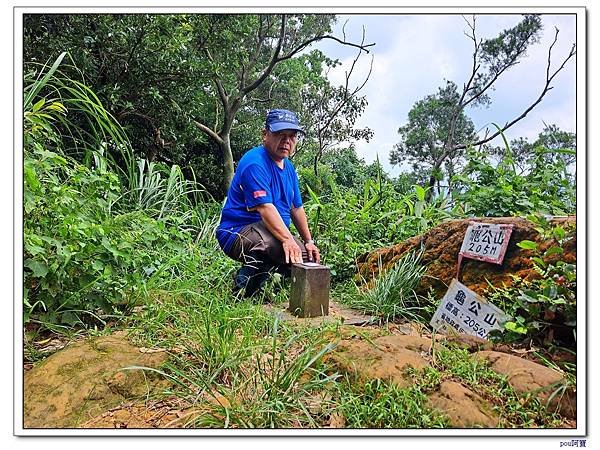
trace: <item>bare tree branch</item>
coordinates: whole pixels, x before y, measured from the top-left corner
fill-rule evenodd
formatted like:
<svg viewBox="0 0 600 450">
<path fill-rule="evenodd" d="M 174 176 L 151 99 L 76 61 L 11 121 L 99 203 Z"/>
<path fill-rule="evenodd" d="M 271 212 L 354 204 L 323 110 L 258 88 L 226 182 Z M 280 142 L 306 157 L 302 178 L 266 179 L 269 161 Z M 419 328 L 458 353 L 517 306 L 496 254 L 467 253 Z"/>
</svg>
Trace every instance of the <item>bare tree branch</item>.
<svg viewBox="0 0 600 450">
<path fill-rule="evenodd" d="M 117 113 L 116 117 L 118 121 L 120 121 L 126 117 L 129 116 L 134 116 L 142 118 L 151 124 L 152 127 L 155 128 L 155 125 L 156 119 L 142 113 L 134 111 L 125 111 L 127 110 Z"/>
<path fill-rule="evenodd" d="M 500 70 L 494 72 L 494 76 L 475 94 L 468 99 L 464 104 L 463 107 L 471 103 L 483 95 L 487 91 L 491 88 L 491 87 L 504 72 L 514 65 L 518 58 L 525 50 L 527 44 L 527 40 L 523 40 L 519 48 L 508 62 L 503 64 Z M 475 18 L 473 18 L 473 26 L 471 27 L 473 39 L 475 39 Z M 476 50 L 478 50 L 478 46 L 476 44 Z"/>
<path fill-rule="evenodd" d="M 442 155 L 442 160 L 446 158 L 449 147 L 453 144 L 456 128 L 456 124 L 461 113 L 468 102 L 463 103 L 467 93 L 471 89 L 471 85 L 477 73 L 479 67 L 477 57 L 479 47 L 476 36 L 476 31 L 475 16 L 473 16 L 473 21 L 472 25 L 463 17 L 471 29 L 472 33 L 470 37 L 472 39 L 474 47 L 472 58 L 472 68 L 470 77 L 467 83 L 463 87 L 463 91 L 459 100 L 454 109 L 452 114 L 449 132 L 449 136 L 445 144 L 444 151 Z"/>
<path fill-rule="evenodd" d="M 330 113 L 328 118 L 324 124 L 324 125 L 319 128 L 319 132 L 326 130 L 330 125 L 343 107 L 347 104 L 348 100 L 355 96 L 366 84 L 372 72 L 373 60 L 373 56 L 371 59 L 369 71 L 367 75 L 361 85 L 357 86 L 351 93 L 348 88 L 349 84 L 349 80 L 359 56 L 360 56 L 360 51 L 357 56 L 353 61 L 350 69 L 345 75 L 345 79 L 344 92 L 343 96 L 334 107 Z"/>
<path fill-rule="evenodd" d="M 127 60 L 121 72 L 118 77 L 119 80 L 123 79 L 124 76 L 127 71 L 133 57 L 145 34 L 147 22 L 145 20 L 141 28 L 140 28 L 138 36 L 130 52 Z"/>
<path fill-rule="evenodd" d="M 310 39 L 304 42 L 291 51 L 287 54 L 283 56 L 278 58 L 278 62 L 291 58 L 311 44 L 325 39 L 330 39 L 338 42 L 345 45 L 358 48 L 367 53 L 371 53 L 367 48 L 375 45 L 375 43 L 361 45 L 346 41 L 330 35 L 322 35 Z"/>
<path fill-rule="evenodd" d="M 262 99 L 253 97 L 249 99 L 251 100 L 249 101 L 261 103 L 266 103 L 270 102 L 275 99 L 272 97 L 272 93 L 277 82 L 275 80 L 270 86 L 267 94 L 267 98 Z"/>
<path fill-rule="evenodd" d="M 268 76 L 272 71 L 275 65 L 294 56 L 312 43 L 325 39 L 332 39 L 343 44 L 359 48 L 359 56 L 362 51 L 369 53 L 368 47 L 376 44 L 364 44 L 365 37 L 363 28 L 363 37 L 360 45 L 345 41 L 345 33 L 343 41 L 336 37 L 327 35 L 315 37 L 305 41 L 292 50 L 284 56 L 280 56 L 281 50 L 285 36 L 286 30 L 286 14 L 281 16 L 281 22 L 280 31 L 276 46 L 273 52 L 272 58 L 267 66 L 254 82 L 240 89 L 241 94 L 240 99 L 258 87 Z M 359 89 L 354 91 L 353 95 L 364 86 L 368 77 Z M 370 70 L 369 77 L 371 72 Z M 372 71 L 372 63 L 371 68 Z"/>
<path fill-rule="evenodd" d="M 328 96 L 324 95 L 321 97 L 321 101 L 317 109 L 321 114 L 319 121 L 321 125 L 317 127 L 316 131 L 318 142 L 318 147 L 313 162 L 313 172 L 318 175 L 318 162 L 326 150 L 335 144 L 334 140 L 327 140 L 326 133 L 329 128 L 344 107 L 363 89 L 371 75 L 373 67 L 373 57 L 372 55 L 368 74 L 362 82 L 350 91 L 350 80 L 363 50 L 359 47 L 364 44 L 365 38 L 365 30 L 363 26 L 361 45 L 357 45 L 359 49 L 349 68 L 345 73 L 345 79 L 341 97 L 338 100 L 332 107 L 328 105 Z"/>
<path fill-rule="evenodd" d="M 216 87 L 223 106 L 226 107 L 229 101 L 229 97 L 226 92 L 222 82 L 217 73 L 211 78 Z M 208 60 L 212 63 L 214 63 L 214 59 L 209 49 L 205 47 L 203 50 Z"/>
<path fill-rule="evenodd" d="M 550 72 L 552 52 L 553 48 L 557 41 L 559 31 L 557 28 L 554 39 L 548 50 L 545 84 L 539 96 L 517 117 L 507 123 L 497 131 L 489 135 L 486 129 L 486 135 L 481 139 L 471 144 L 454 144 L 454 134 L 458 118 L 466 106 L 480 97 L 493 85 L 501 74 L 514 65 L 517 60 L 518 56 L 522 54 L 526 47 L 527 38 L 521 44 L 511 58 L 503 62 L 499 69 L 493 71 L 493 75 L 478 92 L 471 96 L 468 100 L 464 101 L 479 68 L 477 57 L 478 50 L 481 43 L 477 42 L 476 33 L 475 16 L 472 23 L 465 19 L 471 31 L 469 38 L 473 41 L 474 49 L 472 70 L 469 81 L 463 87 L 463 91 L 459 101 L 452 114 L 451 119 L 449 133 L 442 152 L 435 160 L 429 182 L 429 186 L 433 187 L 435 183 L 435 173 L 449 156 L 458 150 L 464 149 L 471 145 L 476 146 L 484 144 L 492 140 L 521 120 L 540 103 L 546 94 L 552 89 L 551 82 L 560 71 L 564 68 L 566 64 L 575 54 L 575 43 L 569 53 L 558 68 L 552 73 Z"/>
<path fill-rule="evenodd" d="M 215 132 L 218 130 L 218 125 L 220 114 L 218 101 L 215 100 L 215 120 L 214 124 L 213 129 Z"/>
<path fill-rule="evenodd" d="M 346 40 L 346 26 L 348 23 L 348 19 L 347 19 L 342 27 L 342 37 L 345 42 Z"/>
<path fill-rule="evenodd" d="M 472 66 L 471 75 L 468 81 L 463 88 L 463 94 L 459 102 L 461 105 L 467 92 L 471 89 L 471 85 L 478 71 L 480 66 L 477 62 L 477 56 L 480 44 L 478 44 L 475 32 L 475 17 L 473 17 L 473 22 L 472 26 L 465 18 L 465 20 L 471 29 L 473 33 L 469 37 L 473 42 L 474 48 L 472 58 Z"/>
<path fill-rule="evenodd" d="M 242 87 L 241 90 L 242 96 L 247 94 L 257 88 L 266 78 L 272 71 L 275 66 L 279 61 L 278 57 L 282 47 L 285 36 L 286 28 L 286 15 L 282 13 L 281 20 L 280 31 L 276 46 L 273 53 L 271 60 L 267 66 L 254 82 L 249 85 Z"/>
<path fill-rule="evenodd" d="M 504 125 L 501 129 L 489 136 L 472 144 L 474 146 L 480 145 L 488 142 L 492 140 L 521 120 L 533 109 L 539 104 L 547 93 L 554 87 L 549 85 L 557 74 L 564 69 L 565 65 L 576 53 L 576 44 L 573 44 L 569 53 L 558 68 L 550 76 L 551 57 L 552 49 L 556 42 L 559 30 L 556 28 L 555 38 L 548 51 L 548 56 L 546 72 L 546 81 L 544 87 L 536 100 L 517 117 Z M 454 150 L 463 149 L 467 147 L 466 143 L 460 145 L 454 146 Z"/>
</svg>

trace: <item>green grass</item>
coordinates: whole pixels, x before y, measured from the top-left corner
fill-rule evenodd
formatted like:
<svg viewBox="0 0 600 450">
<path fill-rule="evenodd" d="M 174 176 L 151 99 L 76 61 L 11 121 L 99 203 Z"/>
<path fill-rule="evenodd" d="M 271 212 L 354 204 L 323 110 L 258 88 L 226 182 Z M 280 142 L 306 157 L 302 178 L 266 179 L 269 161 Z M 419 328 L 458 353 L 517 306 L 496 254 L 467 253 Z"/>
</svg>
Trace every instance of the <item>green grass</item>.
<svg viewBox="0 0 600 450">
<path fill-rule="evenodd" d="M 344 415 L 346 428 L 393 428 L 397 429 L 410 428 L 444 428 L 450 426 L 449 420 L 442 414 L 427 405 L 427 397 L 421 385 L 415 384 L 408 388 L 401 388 L 378 379 L 359 384 L 346 379 L 345 383 L 340 384 L 337 388 L 339 392 L 339 412 Z"/>
<path fill-rule="evenodd" d="M 285 427 L 299 421 L 308 426 L 318 426 L 302 401 L 319 386 L 329 381 L 330 377 L 319 372 L 318 361 L 331 348 L 313 328 L 300 332 L 290 328 L 267 313 L 260 305 L 265 299 L 284 295 L 278 280 L 270 280 L 263 294 L 254 299 L 238 299 L 231 292 L 231 281 L 236 265 L 221 254 L 213 253 L 209 241 L 199 242 L 203 254 L 208 254 L 202 264 L 202 270 L 190 268 L 168 282 L 152 283 L 143 304 L 136 315 L 132 316 L 130 325 L 138 342 L 177 350 L 163 369 L 163 375 L 173 382 L 173 390 L 165 394 L 176 394 L 194 406 L 201 407 L 204 413 L 192 418 L 188 426 L 207 427 Z M 228 399 L 224 406 L 214 399 L 223 396 Z"/>
<path fill-rule="evenodd" d="M 400 388 L 380 380 L 373 380 L 366 383 L 348 379 L 322 360 L 340 336 L 337 323 L 317 326 L 297 325 L 279 321 L 260 307 L 265 298 L 283 302 L 287 289 L 279 280 L 270 280 L 262 297 L 253 299 L 238 299 L 231 294 L 231 279 L 237 265 L 221 255 L 208 240 L 199 243 L 202 271 L 195 267 L 184 268 L 168 282 L 152 283 L 143 307 L 130 324 L 139 340 L 145 344 L 177 349 L 163 369 L 163 376 L 172 381 L 172 388 L 164 395 L 176 395 L 197 411 L 188 418 L 186 427 L 239 428 L 318 428 L 328 426 L 333 417 L 341 417 L 345 428 L 442 428 L 450 426 L 448 418 L 428 405 L 427 398 L 445 380 L 458 381 L 489 401 L 500 420 L 501 427 L 557 427 L 561 418 L 550 413 L 534 398 L 524 399 L 513 391 L 504 377 L 495 373 L 485 363 L 474 360 L 466 350 L 442 345 L 436 346 L 431 367 L 420 371 L 408 371 L 413 383 L 409 388 Z M 334 287 L 333 294 L 347 300 L 354 294 L 348 284 Z"/>
<path fill-rule="evenodd" d="M 432 368 L 426 370 L 436 372 L 440 379 L 450 379 L 461 383 L 484 398 L 493 405 L 494 412 L 499 416 L 501 428 L 552 428 L 559 427 L 561 420 L 559 416 L 550 411 L 533 395 L 520 395 L 509 385 L 506 376 L 497 373 L 491 369 L 489 363 L 474 359 L 467 350 L 452 346 L 448 347 L 440 346 L 435 353 L 435 360 Z"/>
<path fill-rule="evenodd" d="M 221 385 L 216 388 L 227 397 L 227 403 L 208 402 L 209 413 L 197 417 L 192 425 L 202 427 L 267 428 L 320 427 L 319 414 L 314 412 L 314 401 L 338 375 L 327 375 L 322 369 L 320 362 L 323 355 L 332 349 L 331 344 L 322 341 L 313 329 L 303 333 L 288 332 L 281 333 L 275 320 L 271 336 L 264 339 L 244 370 L 238 372 L 229 385 Z"/>
<path fill-rule="evenodd" d="M 354 296 L 349 298 L 348 304 L 352 307 L 367 313 L 379 316 L 386 322 L 400 318 L 423 322 L 422 316 L 424 309 L 414 291 L 418 284 L 426 268 L 420 265 L 420 260 L 422 253 L 410 252 L 401 257 L 393 266 L 385 271 L 380 270 L 380 276 L 374 280 L 373 286 L 363 291 L 358 290 Z"/>
<path fill-rule="evenodd" d="M 147 284 L 148 290 L 125 325 L 141 346 L 169 348 L 171 357 L 158 373 L 171 382 L 171 387 L 157 395 L 176 396 L 194 411 L 187 419 L 184 426 L 194 428 L 318 428 L 327 427 L 336 416 L 346 428 L 444 428 L 450 426 L 449 419 L 429 406 L 427 398 L 445 380 L 457 381 L 480 395 L 489 402 L 500 419 L 500 426 L 507 428 L 560 427 L 560 417 L 550 412 L 533 397 L 523 397 L 514 392 L 504 377 L 492 371 L 487 364 L 474 360 L 466 350 L 439 344 L 434 349 L 431 368 L 407 371 L 413 383 L 404 389 L 381 380 L 360 382 L 338 373 L 322 359 L 333 348 L 340 335 L 338 323 L 313 326 L 280 322 L 261 307 L 261 299 L 239 300 L 231 294 L 231 278 L 236 265 L 216 251 L 209 239 L 199 242 L 197 261 L 192 264 L 190 259 L 168 279 L 158 276 Z M 271 280 L 264 295 L 285 297 L 278 280 Z M 351 297 L 352 291 L 341 285 L 333 290 L 338 294 Z"/>
</svg>

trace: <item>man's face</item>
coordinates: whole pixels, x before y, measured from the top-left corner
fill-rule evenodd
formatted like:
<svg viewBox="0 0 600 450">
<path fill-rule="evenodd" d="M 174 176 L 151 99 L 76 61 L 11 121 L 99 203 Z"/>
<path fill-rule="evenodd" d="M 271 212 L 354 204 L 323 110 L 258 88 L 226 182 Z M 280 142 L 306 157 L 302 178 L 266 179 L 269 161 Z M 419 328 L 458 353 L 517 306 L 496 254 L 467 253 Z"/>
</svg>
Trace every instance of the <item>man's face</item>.
<svg viewBox="0 0 600 450">
<path fill-rule="evenodd" d="M 282 160 L 287 157 L 290 157 L 294 152 L 298 137 L 297 130 L 283 130 L 276 132 L 271 132 L 263 129 L 263 143 L 269 154 L 272 159 L 277 162 Z"/>
</svg>

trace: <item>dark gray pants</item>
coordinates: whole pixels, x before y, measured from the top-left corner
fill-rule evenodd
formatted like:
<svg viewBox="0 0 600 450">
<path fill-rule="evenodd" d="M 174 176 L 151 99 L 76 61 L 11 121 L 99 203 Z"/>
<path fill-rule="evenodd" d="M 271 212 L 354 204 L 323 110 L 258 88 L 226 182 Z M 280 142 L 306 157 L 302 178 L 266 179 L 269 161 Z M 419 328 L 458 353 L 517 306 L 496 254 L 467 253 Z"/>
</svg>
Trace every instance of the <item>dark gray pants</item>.
<svg viewBox="0 0 600 450">
<path fill-rule="evenodd" d="M 227 255 L 232 258 L 245 264 L 249 263 L 248 258 L 251 253 L 254 255 L 259 254 L 263 254 L 269 262 L 275 265 L 286 265 L 285 256 L 281 242 L 273 236 L 262 220 L 246 226 L 240 231 Z M 294 239 L 300 248 L 302 252 L 303 261 L 308 261 L 308 254 L 304 245 L 298 238 L 294 237 Z"/>
<path fill-rule="evenodd" d="M 274 237 L 263 222 L 259 221 L 246 226 L 240 231 L 227 255 L 243 264 L 237 273 L 235 279 L 234 291 L 244 291 L 244 297 L 250 297 L 257 293 L 268 278 L 270 273 L 276 272 L 288 277 L 291 273 L 291 266 L 286 264 L 284 251 L 281 242 Z M 308 254 L 304 245 L 300 240 L 295 237 L 294 238 L 302 251 L 303 261 L 308 261 Z"/>
</svg>

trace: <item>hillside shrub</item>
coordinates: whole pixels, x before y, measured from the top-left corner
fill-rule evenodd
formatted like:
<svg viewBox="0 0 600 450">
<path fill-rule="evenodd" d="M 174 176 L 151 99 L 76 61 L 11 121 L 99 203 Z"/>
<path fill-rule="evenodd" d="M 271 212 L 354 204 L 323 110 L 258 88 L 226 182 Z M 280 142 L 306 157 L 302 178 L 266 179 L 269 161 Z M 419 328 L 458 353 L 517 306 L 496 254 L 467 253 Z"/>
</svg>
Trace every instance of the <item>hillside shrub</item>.
<svg viewBox="0 0 600 450">
<path fill-rule="evenodd" d="M 177 277 L 178 265 L 173 263 L 174 258 L 181 264 L 194 257 L 191 230 L 200 238 L 210 232 L 214 220 L 192 221 L 192 217 L 201 217 L 197 209 L 185 216 L 174 217 L 169 214 L 181 213 L 180 205 L 189 206 L 186 195 L 190 192 L 181 181 L 180 171 L 175 166 L 168 178 L 151 177 L 158 210 L 152 210 L 152 216 L 132 202 L 123 204 L 123 197 L 131 198 L 135 167 L 129 142 L 119 124 L 106 110 L 85 84 L 67 77 L 58 70 L 65 54 L 61 54 L 51 67 L 36 65 L 25 77 L 24 97 L 23 222 L 23 279 L 24 322 L 32 320 L 46 324 L 97 322 L 101 314 L 111 314 L 131 306 L 145 289 L 146 281 L 155 274 Z M 120 153 L 125 168 L 118 166 L 115 158 L 107 154 L 107 149 Z M 81 120 L 72 121 L 74 113 Z M 195 225 L 189 229 L 188 220 Z"/>
<path fill-rule="evenodd" d="M 554 245 L 542 250 L 536 242 L 525 240 L 518 243 L 520 247 L 533 253 L 531 259 L 538 276 L 528 281 L 517 276 L 513 276 L 513 283 L 508 287 L 490 287 L 489 298 L 512 318 L 504 324 L 505 330 L 504 335 L 495 337 L 510 342 L 535 341 L 539 344 L 560 346 L 574 349 L 576 345 L 577 313 L 577 286 L 576 265 L 560 258 L 565 243 L 574 236 L 575 229 L 566 229 L 559 225 L 551 226 L 542 218 L 536 219 L 542 226 L 536 228 L 543 234 L 545 239 L 554 239 Z"/>
<path fill-rule="evenodd" d="M 92 170 L 52 151 L 36 148 L 32 153 L 26 155 L 24 163 L 24 296 L 26 321 L 33 316 L 45 322 L 58 322 L 73 323 L 84 319 L 82 314 L 91 314 L 99 310 L 105 313 L 111 313 L 131 302 L 144 287 L 145 280 L 174 254 L 186 251 L 186 242 L 192 240 L 175 227 L 149 217 L 140 211 L 121 214 L 112 213 L 109 206 L 119 195 L 121 191 L 118 177 L 113 173 L 100 169 Z"/>
<path fill-rule="evenodd" d="M 454 211 L 450 209 L 445 198 L 436 198 L 430 201 L 425 200 L 427 190 L 415 184 L 410 192 L 403 194 L 396 191 L 391 183 L 369 178 L 365 182 L 360 195 L 350 190 L 340 190 L 334 184 L 330 186 L 331 194 L 320 197 L 309 188 L 310 199 L 305 203 L 311 229 L 323 256 L 324 263 L 331 267 L 333 276 L 336 281 L 351 279 L 356 274 L 356 261 L 358 257 L 377 248 L 393 245 L 411 237 L 420 234 L 437 225 L 444 219 L 454 217 Z"/>
<path fill-rule="evenodd" d="M 524 215 L 534 213 L 554 215 L 572 214 L 575 210 L 575 184 L 564 160 L 560 159 L 549 162 L 542 159 L 543 150 L 530 161 L 529 172 L 517 173 L 510 152 L 496 166 L 491 162 L 485 152 L 472 150 L 468 154 L 468 162 L 463 171 L 453 178 L 454 188 L 452 195 L 454 201 L 462 205 L 466 214 L 473 216 L 496 217 L 506 217 Z"/>
</svg>

